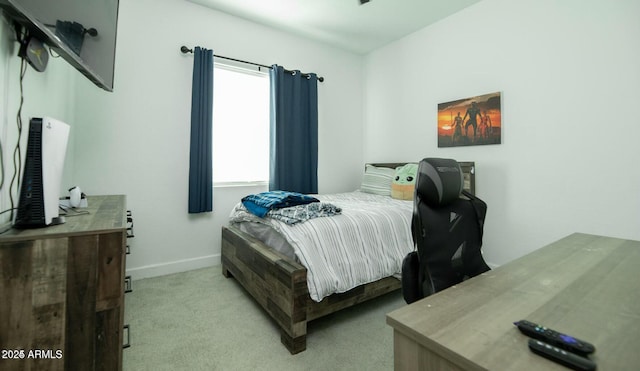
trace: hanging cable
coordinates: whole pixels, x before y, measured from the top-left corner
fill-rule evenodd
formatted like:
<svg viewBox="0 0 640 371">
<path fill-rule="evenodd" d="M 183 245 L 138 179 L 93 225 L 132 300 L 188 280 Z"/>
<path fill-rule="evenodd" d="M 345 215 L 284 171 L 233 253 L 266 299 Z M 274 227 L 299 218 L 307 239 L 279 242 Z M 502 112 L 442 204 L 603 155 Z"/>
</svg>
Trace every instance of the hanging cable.
<svg viewBox="0 0 640 371">
<path fill-rule="evenodd" d="M 4 160 L 4 151 L 1 138 L 0 139 L 0 191 L 3 188 L 5 179 Z"/>
<path fill-rule="evenodd" d="M 13 210 L 15 210 L 16 201 L 14 201 L 13 192 L 13 186 L 17 179 L 17 193 L 20 189 L 20 182 L 22 166 L 21 148 L 20 146 L 22 134 L 22 120 L 21 115 L 24 102 L 24 86 L 23 82 L 27 67 L 27 63 L 25 59 L 21 59 L 19 82 L 20 86 L 20 102 L 18 112 L 16 116 L 16 120 L 18 132 L 18 136 L 15 149 L 14 148 L 13 159 L 14 173 L 9 188 L 9 192 L 11 208 L 11 212 L 10 219 L 13 220 Z"/>
</svg>

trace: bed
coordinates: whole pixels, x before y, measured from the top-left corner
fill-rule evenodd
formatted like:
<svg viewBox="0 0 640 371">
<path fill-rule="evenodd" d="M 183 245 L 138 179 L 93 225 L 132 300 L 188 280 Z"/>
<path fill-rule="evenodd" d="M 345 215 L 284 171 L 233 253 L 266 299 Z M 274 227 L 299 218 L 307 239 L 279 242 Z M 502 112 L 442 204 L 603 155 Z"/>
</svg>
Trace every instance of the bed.
<svg viewBox="0 0 640 371">
<path fill-rule="evenodd" d="M 398 201 L 404 204 L 401 213 L 405 224 L 396 239 L 402 240 L 396 251 L 392 269 L 385 276 L 350 287 L 339 287 L 335 293 L 328 294 L 314 286 L 313 270 L 309 270 L 297 258 L 270 241 L 265 244 L 266 239 L 257 232 L 248 230 L 235 223 L 222 227 L 222 272 L 225 277 L 234 277 L 277 323 L 281 329 L 281 341 L 293 355 L 306 349 L 307 322 L 401 288 L 398 274 L 402 257 L 412 250 L 410 223 L 412 201 Z M 473 163 L 462 163 L 470 191 L 474 188 Z M 373 166 L 394 169 L 404 163 L 373 164 Z"/>
</svg>

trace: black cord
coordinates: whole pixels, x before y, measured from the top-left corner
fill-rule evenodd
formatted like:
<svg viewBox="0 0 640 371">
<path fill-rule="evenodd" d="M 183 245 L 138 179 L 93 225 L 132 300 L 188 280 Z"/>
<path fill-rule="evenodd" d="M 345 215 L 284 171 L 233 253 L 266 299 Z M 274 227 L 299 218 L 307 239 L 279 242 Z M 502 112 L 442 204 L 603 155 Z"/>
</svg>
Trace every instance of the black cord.
<svg viewBox="0 0 640 371">
<path fill-rule="evenodd" d="M 0 216 L 1 215 L 3 214 L 14 210 L 18 208 L 11 208 L 0 212 Z"/>
<path fill-rule="evenodd" d="M 16 202 L 14 201 L 13 192 L 12 192 L 14 183 L 17 176 L 17 190 L 20 190 L 20 184 L 22 161 L 20 144 L 22 135 L 22 120 L 21 115 L 24 102 L 23 80 L 26 73 L 27 67 L 26 59 L 22 58 L 20 68 L 20 102 L 16 120 L 17 120 L 18 136 L 13 156 L 14 173 L 10 184 L 9 191 L 11 210 L 14 210 Z M 10 218 L 13 219 L 13 211 Z"/>
<path fill-rule="evenodd" d="M 9 222 L 1 223 L 0 224 L 0 234 L 2 234 L 12 229 L 13 227 L 13 221 L 12 218 Z M 13 208 L 5 210 L 4 210 L 0 212 L 0 216 L 1 215 L 8 212 L 11 212 L 15 209 Z"/>
<path fill-rule="evenodd" d="M 4 162 L 2 142 L 1 137 L 0 139 L 0 190 L 2 189 L 4 185 L 5 177 Z"/>
<path fill-rule="evenodd" d="M 73 208 L 60 205 L 59 204 L 59 209 L 61 209 L 64 213 L 59 215 L 61 215 L 67 217 L 72 217 L 74 216 L 87 215 L 91 213 L 88 210 L 78 211 L 77 210 Z"/>
<path fill-rule="evenodd" d="M 5 228 L 4 229 L 0 229 L 0 234 L 3 234 L 7 232 L 13 228 L 13 225 L 7 225 L 3 227 Z"/>
</svg>

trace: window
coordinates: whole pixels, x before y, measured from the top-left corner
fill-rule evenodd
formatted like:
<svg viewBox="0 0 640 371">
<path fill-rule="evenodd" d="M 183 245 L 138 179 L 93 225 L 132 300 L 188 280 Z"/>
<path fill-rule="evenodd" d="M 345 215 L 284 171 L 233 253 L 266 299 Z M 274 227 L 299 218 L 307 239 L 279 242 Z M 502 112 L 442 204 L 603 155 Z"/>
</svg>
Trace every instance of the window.
<svg viewBox="0 0 640 371">
<path fill-rule="evenodd" d="M 227 185 L 253 183 L 264 183 L 269 181 L 269 152 L 270 82 L 268 73 L 250 70 L 229 65 L 216 63 L 214 67 L 213 118 L 213 183 L 219 185 Z"/>
</svg>

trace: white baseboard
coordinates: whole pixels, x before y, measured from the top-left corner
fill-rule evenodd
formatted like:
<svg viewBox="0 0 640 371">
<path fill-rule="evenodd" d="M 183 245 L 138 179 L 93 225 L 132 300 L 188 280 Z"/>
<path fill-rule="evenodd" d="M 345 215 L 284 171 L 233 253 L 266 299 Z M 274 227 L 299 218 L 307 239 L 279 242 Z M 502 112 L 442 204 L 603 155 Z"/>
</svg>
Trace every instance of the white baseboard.
<svg viewBox="0 0 640 371">
<path fill-rule="evenodd" d="M 135 268 L 127 269 L 125 274 L 131 276 L 132 280 L 161 276 L 171 274 L 220 265 L 221 255 L 219 254 L 177 261 L 166 263 L 149 265 Z"/>
<path fill-rule="evenodd" d="M 220 265 L 221 258 L 220 254 L 206 256 L 167 263 L 150 265 L 129 269 L 126 270 L 126 274 L 131 276 L 133 280 L 148 278 L 166 275 Z M 489 262 L 485 262 L 492 269 L 496 268 L 500 265 Z"/>
</svg>

